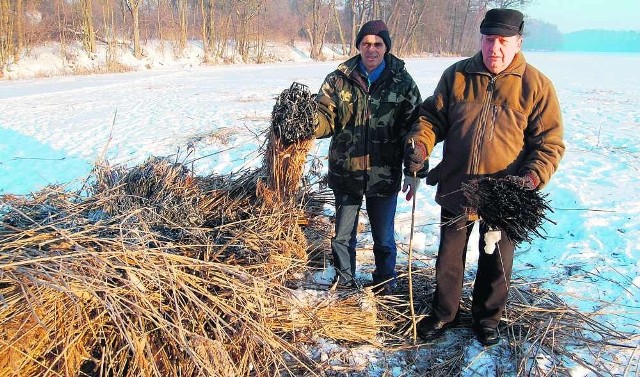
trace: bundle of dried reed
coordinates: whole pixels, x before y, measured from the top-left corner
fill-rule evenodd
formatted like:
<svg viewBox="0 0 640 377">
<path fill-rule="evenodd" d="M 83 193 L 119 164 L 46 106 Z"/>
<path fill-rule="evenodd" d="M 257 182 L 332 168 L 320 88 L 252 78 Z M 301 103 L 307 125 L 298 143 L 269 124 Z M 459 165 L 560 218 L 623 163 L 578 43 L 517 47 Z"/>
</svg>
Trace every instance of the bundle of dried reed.
<svg viewBox="0 0 640 377">
<path fill-rule="evenodd" d="M 524 241 L 531 241 L 533 236 L 544 238 L 541 226 L 546 221 L 553 222 L 547 218 L 547 213 L 552 211 L 546 199 L 546 195 L 537 190 L 532 190 L 524 188 L 519 184 L 507 178 L 496 179 L 487 177 L 475 180 L 468 183 L 463 183 L 462 188 L 463 193 L 468 200 L 470 207 L 477 209 L 478 215 L 490 228 L 503 230 L 507 236 L 516 245 Z"/>
<path fill-rule="evenodd" d="M 363 294 L 355 293 L 351 298 L 332 301 L 330 306 L 306 307 L 282 283 L 305 270 L 307 242 L 300 224 L 304 222 L 313 201 L 282 200 L 281 196 L 262 184 L 260 171 L 239 173 L 232 176 L 196 177 L 181 164 L 157 157 L 133 168 L 97 166 L 85 192 L 73 193 L 51 186 L 28 197 L 3 196 L 0 201 L 0 332 L 0 375 L 178 376 L 191 375 L 220 375 L 229 376 L 272 375 L 295 370 L 313 374 L 317 365 L 290 341 L 300 332 L 351 342 L 374 342 L 381 325 L 373 311 L 364 309 L 356 300 Z"/>
<path fill-rule="evenodd" d="M 297 82 L 293 82 L 289 88 L 282 91 L 278 97 L 272 111 L 271 118 L 271 129 L 275 136 L 284 147 L 297 143 L 302 140 L 308 140 L 313 137 L 315 129 L 315 123 L 317 107 L 314 97 L 307 86 Z"/>
<path fill-rule="evenodd" d="M 308 152 L 313 144 L 313 138 L 315 127 L 315 114 L 317 106 L 307 86 L 294 82 L 290 88 L 286 89 L 280 94 L 272 111 L 271 123 L 267 139 L 267 149 L 264 156 L 265 160 L 263 165 L 266 173 L 268 187 L 285 199 L 290 197 L 298 192 L 303 175 Z"/>
<path fill-rule="evenodd" d="M 255 276 L 241 266 L 201 261 L 159 248 L 139 248 L 128 245 L 126 239 L 107 241 L 61 230 L 59 237 L 50 239 L 48 250 L 36 250 L 26 247 L 16 248 L 9 244 L 3 244 L 2 263 L 2 293 L 6 304 L 0 312 L 0 320 L 3 325 L 0 365 L 1 375 L 75 375 L 79 374 L 132 376 L 145 375 L 220 375 L 241 376 L 253 373 L 268 374 L 286 368 L 289 363 L 285 356 L 291 357 L 305 365 L 312 365 L 280 333 L 270 330 L 267 320 L 281 311 L 288 293 L 270 280 Z M 102 248 L 94 247 L 101 242 Z"/>
<path fill-rule="evenodd" d="M 347 338 L 354 343 L 364 343 L 377 346 L 383 346 L 381 339 L 381 330 L 393 327 L 393 323 L 378 316 L 377 300 L 370 289 L 359 292 L 354 291 L 342 292 L 329 292 L 325 294 L 316 295 L 303 291 L 296 291 L 294 296 L 288 303 L 288 308 L 278 316 L 269 318 L 270 327 L 293 334 L 297 340 L 311 340 L 315 337 L 320 336 L 324 338 L 336 340 L 343 340 Z"/>
</svg>

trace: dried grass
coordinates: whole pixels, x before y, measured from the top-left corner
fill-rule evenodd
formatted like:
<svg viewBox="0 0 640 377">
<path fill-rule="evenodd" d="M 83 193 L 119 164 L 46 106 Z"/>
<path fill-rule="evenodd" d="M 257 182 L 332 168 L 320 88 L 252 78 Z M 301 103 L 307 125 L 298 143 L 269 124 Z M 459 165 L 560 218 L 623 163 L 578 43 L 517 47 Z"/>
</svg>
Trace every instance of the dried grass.
<svg viewBox="0 0 640 377">
<path fill-rule="evenodd" d="M 323 213 L 323 205 L 332 200 L 326 193 L 310 192 L 302 185 L 306 158 L 313 141 L 301 140 L 286 146 L 270 130 L 262 169 L 228 175 L 195 176 L 185 165 L 166 158 L 152 158 L 136 167 L 97 165 L 82 191 L 72 193 L 54 185 L 26 197 L 6 195 L 0 197 L 0 376 L 234 376 L 325 375 L 326 364 L 313 360 L 301 345 L 321 337 L 348 344 L 366 344 L 390 351 L 409 350 L 417 355 L 412 366 L 416 375 L 447 376 L 464 374 L 465 343 L 431 344 L 426 347 L 408 345 L 411 324 L 406 277 L 400 277 L 398 296 L 374 297 L 369 289 L 299 298 L 301 290 L 288 289 L 289 283 L 307 274 L 312 255 L 323 257 L 332 226 Z M 608 366 L 600 356 L 629 348 L 627 336 L 567 306 L 558 297 L 537 287 L 514 282 L 501 331 L 508 336 L 508 350 L 513 358 L 515 375 L 540 375 L 549 367 L 541 365 L 537 356 L 544 355 L 557 375 L 566 372 L 568 361 L 580 363 L 597 374 Z M 414 270 L 415 303 L 421 316 L 430 305 L 434 279 L 433 270 Z M 469 284 L 462 304 L 463 324 L 470 325 Z M 578 350 L 592 350 L 595 362 L 580 360 Z M 331 365 L 339 373 L 340 365 Z"/>
<path fill-rule="evenodd" d="M 578 364 L 596 376 L 612 376 L 615 372 L 626 368 L 626 361 L 633 359 L 640 336 L 618 331 L 606 323 L 596 315 L 586 315 L 571 307 L 555 294 L 540 287 L 544 282 L 530 283 L 515 279 L 510 288 L 509 297 L 499 330 L 505 340 L 498 345 L 480 352 L 479 357 L 485 352 L 500 359 L 500 367 L 506 369 L 495 373 L 522 376 L 569 376 L 571 368 Z M 464 285 L 460 311 L 461 323 L 458 328 L 451 330 L 452 336 L 442 338 L 425 346 L 412 347 L 408 359 L 415 358 L 413 366 L 416 375 L 443 376 L 455 376 L 473 374 L 474 360 L 469 359 L 471 344 L 477 342 L 471 328 L 472 321 L 471 306 L 472 282 Z M 393 322 L 397 324 L 389 338 L 391 349 L 400 350 L 410 349 L 405 345 L 411 334 L 411 320 L 408 306 L 407 276 L 401 276 L 398 282 L 398 295 L 386 300 L 380 300 L 378 305 L 382 316 L 393 317 Z M 413 281 L 416 312 L 422 316 L 429 312 L 435 288 L 435 272 L 434 268 L 414 267 Z"/>
<path fill-rule="evenodd" d="M 178 376 L 213 375 L 235 376 L 307 373 L 314 374 L 315 364 L 291 342 L 298 334 L 307 333 L 307 340 L 317 336 L 352 342 L 376 342 L 379 325 L 375 310 L 364 310 L 358 301 L 361 294 L 334 300 L 330 304 L 307 307 L 283 284 L 306 270 L 307 243 L 301 224 L 308 222 L 306 202 L 286 196 L 297 191 L 296 182 L 266 177 L 263 170 L 227 176 L 196 177 L 185 166 L 166 159 L 153 158 L 134 168 L 98 165 L 82 193 L 71 193 L 52 186 L 28 197 L 4 196 L 0 202 L 0 300 L 0 375 Z M 293 166 L 277 157 L 272 160 L 277 168 L 289 169 Z M 273 154 L 289 161 L 290 152 Z"/>
</svg>

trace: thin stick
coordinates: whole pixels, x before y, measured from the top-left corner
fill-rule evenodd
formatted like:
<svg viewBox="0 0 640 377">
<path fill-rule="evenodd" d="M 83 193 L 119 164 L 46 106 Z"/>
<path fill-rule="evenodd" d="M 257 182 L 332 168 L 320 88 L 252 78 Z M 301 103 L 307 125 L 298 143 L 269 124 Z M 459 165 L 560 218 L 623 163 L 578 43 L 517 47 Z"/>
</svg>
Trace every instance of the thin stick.
<svg viewBox="0 0 640 377">
<path fill-rule="evenodd" d="M 417 330 L 415 312 L 413 300 L 412 268 L 412 257 L 413 245 L 414 227 L 415 219 L 416 197 L 417 191 L 416 187 L 412 187 L 413 192 L 412 205 L 411 217 L 410 236 L 409 244 L 408 261 L 408 278 L 409 300 L 410 311 L 411 315 L 412 327 L 412 336 L 413 344 L 415 344 L 417 339 Z M 413 171 L 413 176 L 414 180 L 412 184 L 415 185 L 417 173 Z M 414 141 L 412 138 L 411 141 L 412 147 L 414 147 Z"/>
<path fill-rule="evenodd" d="M 113 130 L 115 126 L 115 123 L 117 115 L 117 107 L 116 109 L 113 116 L 113 118 L 111 128 L 109 133 L 109 137 L 100 155 L 97 160 L 101 164 L 105 162 L 105 157 L 108 149 L 113 137 Z"/>
</svg>

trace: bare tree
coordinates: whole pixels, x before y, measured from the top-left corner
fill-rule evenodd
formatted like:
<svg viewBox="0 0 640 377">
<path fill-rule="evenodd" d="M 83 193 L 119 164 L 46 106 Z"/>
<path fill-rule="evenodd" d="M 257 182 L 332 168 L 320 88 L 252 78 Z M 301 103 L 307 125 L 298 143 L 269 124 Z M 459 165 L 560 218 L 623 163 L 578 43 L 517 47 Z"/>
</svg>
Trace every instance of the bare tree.
<svg viewBox="0 0 640 377">
<path fill-rule="evenodd" d="M 177 0 L 177 5 L 179 25 L 179 31 L 178 47 L 181 53 L 187 45 L 188 31 L 187 5 L 187 0 Z"/>
<path fill-rule="evenodd" d="M 20 54 L 24 51 L 25 45 L 25 39 L 24 16 L 24 7 L 23 0 L 15 0 L 15 12 L 14 17 L 15 38 L 16 40 L 14 52 L 14 59 L 16 62 L 20 60 Z"/>
<path fill-rule="evenodd" d="M 140 11 L 140 6 L 143 0 L 124 0 L 125 5 L 129 11 L 132 18 L 132 28 L 133 44 L 134 56 L 139 60 L 142 56 L 142 50 L 140 40 L 140 21 L 139 17 Z"/>
<path fill-rule="evenodd" d="M 339 14 L 336 3 L 336 0 L 331 0 L 330 5 L 331 10 L 336 24 L 337 30 L 341 43 L 342 48 L 342 52 L 343 54 L 347 54 L 347 45 L 344 34 L 341 22 L 340 14 Z"/>
<path fill-rule="evenodd" d="M 0 0 L 0 77 L 2 77 L 5 66 L 9 63 L 10 58 L 9 57 L 13 48 L 13 33 L 10 15 L 12 11 L 9 0 Z"/>
<path fill-rule="evenodd" d="M 208 62 L 209 56 L 209 41 L 211 37 L 208 31 L 208 18 L 209 14 L 208 12 L 209 2 L 205 0 L 200 0 L 200 9 L 202 20 L 201 27 L 202 47 L 203 45 L 204 63 Z"/>
<path fill-rule="evenodd" d="M 422 21 L 423 16 L 429 4 L 429 0 L 406 0 L 404 1 L 394 1 L 389 12 L 389 18 L 387 22 L 390 31 L 392 31 L 394 49 L 398 55 L 402 55 L 406 51 L 414 39 L 415 34 Z"/>
<path fill-rule="evenodd" d="M 65 50 L 67 43 L 65 30 L 65 26 L 67 21 L 67 17 L 65 9 L 65 4 L 63 0 L 55 0 L 56 10 L 56 16 L 58 27 L 59 40 L 61 48 L 61 52 Z M 64 53 L 63 56 L 64 58 Z"/>
<path fill-rule="evenodd" d="M 231 60 L 234 58 L 226 56 L 228 51 L 227 46 L 232 36 L 234 5 L 234 1 L 230 0 L 221 0 L 223 1 L 218 1 L 220 13 L 218 20 L 218 27 L 216 28 L 218 37 L 218 41 L 216 49 L 216 56 L 224 60 Z"/>
<path fill-rule="evenodd" d="M 82 36 L 83 47 L 87 53 L 96 53 L 96 37 L 94 28 L 92 6 L 92 0 L 81 0 L 82 23 L 82 27 L 83 31 Z"/>
<path fill-rule="evenodd" d="M 324 42 L 331 16 L 330 15 L 330 9 L 320 0 L 309 0 L 305 2 L 304 29 L 311 45 L 310 52 L 310 58 L 317 60 L 323 60 L 324 56 L 322 51 Z"/>
<path fill-rule="evenodd" d="M 252 43 L 260 44 L 260 41 L 257 34 L 252 35 L 251 31 L 254 26 L 252 22 L 259 13 L 264 3 L 264 0 L 236 0 L 234 7 L 234 11 L 236 18 L 237 25 L 236 32 L 236 48 L 245 63 L 249 60 L 249 54 Z"/>
<path fill-rule="evenodd" d="M 243 61 L 261 61 L 265 51 L 266 40 L 285 40 L 292 45 L 297 38 L 307 39 L 311 46 L 311 58 L 323 60 L 323 47 L 328 40 L 342 45 L 342 54 L 356 54 L 355 40 L 358 30 L 367 21 L 380 18 L 387 23 L 393 38 L 394 51 L 397 55 L 431 52 L 442 54 L 469 54 L 478 48 L 478 26 L 487 9 L 495 7 L 525 8 L 534 0 L 99 0 L 101 7 L 95 6 L 96 0 L 0 0 L 0 69 L 17 60 L 29 49 L 29 44 L 58 41 L 63 52 L 70 42 L 80 41 L 88 53 L 95 53 L 97 48 L 96 40 L 104 40 L 108 49 L 107 55 L 111 62 L 117 57 L 116 44 L 124 43 L 130 44 L 137 59 L 142 57 L 142 40 L 176 41 L 174 53 L 179 54 L 191 39 L 201 39 L 206 62 L 209 58 L 228 62 L 240 56 Z"/>
<path fill-rule="evenodd" d="M 360 27 L 364 24 L 365 20 L 366 14 L 365 10 L 367 9 L 365 0 L 350 0 L 350 7 L 349 7 L 351 23 L 351 33 L 350 42 L 351 46 L 350 51 L 350 55 L 355 55 L 357 47 L 355 44 L 357 33 Z"/>
<path fill-rule="evenodd" d="M 224 13 L 220 11 L 220 16 L 217 15 L 216 8 L 216 1 L 212 0 L 207 0 L 207 17 L 206 19 L 208 43 L 209 44 L 208 49 L 215 58 L 223 58 L 227 43 L 227 39 L 229 27 L 231 20 L 230 16 L 226 18 L 227 22 L 224 22 Z M 218 6 L 224 7 L 224 4 Z"/>
<path fill-rule="evenodd" d="M 111 3 L 112 0 L 101 0 L 102 8 L 102 23 L 104 30 L 104 41 L 107 45 L 106 56 L 106 62 L 108 69 L 115 61 L 116 40 L 115 33 L 115 16 L 112 4 Z"/>
</svg>

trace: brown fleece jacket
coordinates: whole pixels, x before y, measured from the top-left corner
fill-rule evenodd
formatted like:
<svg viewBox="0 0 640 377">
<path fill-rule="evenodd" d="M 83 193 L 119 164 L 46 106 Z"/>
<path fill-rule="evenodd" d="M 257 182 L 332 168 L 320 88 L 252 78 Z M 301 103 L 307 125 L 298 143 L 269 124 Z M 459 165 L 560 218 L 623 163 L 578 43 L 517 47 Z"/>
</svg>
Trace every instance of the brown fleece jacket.
<svg viewBox="0 0 640 377">
<path fill-rule="evenodd" d="M 443 142 L 443 160 L 428 174 L 427 183 L 438 184 L 436 201 L 448 210 L 457 214 L 463 213 L 468 205 L 460 190 L 462 182 L 485 176 L 498 177 L 534 173 L 540 180 L 539 188 L 545 187 L 564 154 L 563 127 L 560 107 L 552 82 L 534 67 L 526 63 L 523 53 L 519 52 L 506 70 L 497 75 L 489 73 L 483 64 L 482 55 L 479 51 L 475 56 L 459 61 L 445 70 L 433 94 L 423 102 L 419 110 L 419 119 L 408 136 L 425 145 L 429 156 L 437 142 Z"/>
</svg>

